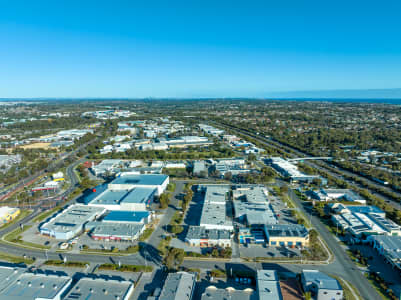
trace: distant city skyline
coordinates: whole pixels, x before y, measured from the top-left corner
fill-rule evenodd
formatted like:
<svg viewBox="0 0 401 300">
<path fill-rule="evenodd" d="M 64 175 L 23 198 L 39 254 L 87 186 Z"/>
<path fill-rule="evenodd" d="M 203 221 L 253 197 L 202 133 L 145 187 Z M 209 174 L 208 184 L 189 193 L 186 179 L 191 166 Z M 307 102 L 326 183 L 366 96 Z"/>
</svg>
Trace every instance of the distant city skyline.
<svg viewBox="0 0 401 300">
<path fill-rule="evenodd" d="M 287 0 L 278 2 L 268 1 L 152 1 L 152 3 L 140 1 L 44 1 L 37 2 L 27 1 L 0 1 L 0 98 L 98 98 L 175 98 L 242 97 L 256 98 L 287 97 L 401 98 L 401 1 L 393 0 L 380 4 L 372 0 L 338 1 L 330 3 L 316 0 L 305 2 Z"/>
</svg>

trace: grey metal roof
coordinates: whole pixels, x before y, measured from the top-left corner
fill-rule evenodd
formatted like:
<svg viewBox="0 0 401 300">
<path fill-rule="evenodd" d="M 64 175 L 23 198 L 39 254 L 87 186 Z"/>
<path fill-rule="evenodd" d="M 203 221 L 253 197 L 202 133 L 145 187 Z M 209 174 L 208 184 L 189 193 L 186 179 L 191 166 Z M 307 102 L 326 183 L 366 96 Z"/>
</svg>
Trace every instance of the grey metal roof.
<svg viewBox="0 0 401 300">
<path fill-rule="evenodd" d="M 90 204 L 103 205 L 117 205 L 123 203 L 144 203 L 151 198 L 155 190 L 154 188 L 137 187 L 131 190 L 122 190 L 108 189 L 89 202 Z"/>
<path fill-rule="evenodd" d="M 91 234 L 97 236 L 104 236 L 106 237 L 111 236 L 123 238 L 131 238 L 136 236 L 143 229 L 144 225 L 142 224 L 129 223 L 109 222 L 92 222 L 87 225 L 88 228 L 92 228 Z"/>
<path fill-rule="evenodd" d="M 133 283 L 128 281 L 108 280 L 101 278 L 92 278 L 84 277 L 79 280 L 63 299 L 64 300 L 128 300 L 129 293 L 132 293 L 133 287 Z"/>
<path fill-rule="evenodd" d="M 390 236 L 378 235 L 376 236 L 372 236 L 371 238 L 382 247 L 386 255 L 389 259 L 401 261 L 401 236 Z"/>
<path fill-rule="evenodd" d="M 97 216 L 101 215 L 105 212 L 105 208 L 96 207 L 92 207 L 84 205 L 75 204 L 70 206 L 66 209 L 52 217 L 48 222 L 42 225 L 40 229 L 43 229 L 51 231 L 64 232 L 68 232 L 73 231 L 80 227 L 87 222 L 94 219 Z"/>
<path fill-rule="evenodd" d="M 261 300 L 282 300 L 281 287 L 280 289 L 279 279 L 276 270 L 257 270 L 257 286 L 259 298 Z"/>
<path fill-rule="evenodd" d="M 42 274 L 24 273 L 19 276 L 12 282 L 9 282 L 8 286 L 0 292 L 0 299 L 4 300 L 31 299 L 53 299 L 62 289 L 70 284 L 71 278 L 67 276 L 50 275 Z"/>
<path fill-rule="evenodd" d="M 307 283 L 309 282 L 312 283 L 316 284 L 320 289 L 337 290 L 342 290 L 342 288 L 338 281 L 336 279 L 329 276 L 328 275 L 317 270 L 302 270 L 302 275 Z"/>
<path fill-rule="evenodd" d="M 231 235 L 230 231 L 226 230 L 212 229 L 206 229 L 205 227 L 195 226 L 189 226 L 188 231 L 186 237 L 188 240 L 197 239 L 211 239 L 215 240 L 224 239 L 230 239 Z"/>
<path fill-rule="evenodd" d="M 202 187 L 205 192 L 202 210 L 200 222 L 201 226 L 205 225 L 218 226 L 232 226 L 232 222 L 226 218 L 226 196 L 229 190 L 229 186 L 220 186 L 206 185 Z"/>
<path fill-rule="evenodd" d="M 159 300 L 173 300 L 171 299 L 180 300 L 188 300 L 192 299 L 192 297 L 195 285 L 196 275 L 192 273 L 182 272 L 176 273 L 170 273 L 167 278 L 164 284 Z"/>
<path fill-rule="evenodd" d="M 26 268 L 12 267 L 0 266 L 0 291 L 7 287 L 23 273 L 26 271 Z"/>
</svg>

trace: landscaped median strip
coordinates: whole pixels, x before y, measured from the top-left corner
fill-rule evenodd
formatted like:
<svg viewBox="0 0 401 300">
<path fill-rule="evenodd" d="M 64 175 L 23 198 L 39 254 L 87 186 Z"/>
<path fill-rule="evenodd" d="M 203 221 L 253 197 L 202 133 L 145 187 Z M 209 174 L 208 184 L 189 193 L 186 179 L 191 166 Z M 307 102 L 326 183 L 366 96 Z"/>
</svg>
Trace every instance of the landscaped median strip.
<svg viewBox="0 0 401 300">
<path fill-rule="evenodd" d="M 85 267 L 89 265 L 89 262 L 70 261 L 63 262 L 65 261 L 61 260 L 48 260 L 43 263 L 45 265 L 57 266 L 68 267 L 77 267 L 81 268 Z"/>
<path fill-rule="evenodd" d="M 126 272 L 151 272 L 153 271 L 153 267 L 152 266 L 134 265 L 125 265 L 107 264 L 103 264 L 98 267 L 98 270 L 108 270 Z"/>
</svg>

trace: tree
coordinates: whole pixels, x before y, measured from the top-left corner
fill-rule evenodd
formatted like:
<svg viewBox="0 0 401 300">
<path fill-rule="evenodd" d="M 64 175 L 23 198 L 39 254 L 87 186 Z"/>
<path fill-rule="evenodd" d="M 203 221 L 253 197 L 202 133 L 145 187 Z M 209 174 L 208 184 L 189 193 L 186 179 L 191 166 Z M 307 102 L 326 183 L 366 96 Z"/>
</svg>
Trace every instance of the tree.
<svg viewBox="0 0 401 300">
<path fill-rule="evenodd" d="M 224 175 L 224 179 L 228 181 L 231 181 L 232 177 L 232 173 L 230 172 L 226 172 Z"/>
<path fill-rule="evenodd" d="M 167 208 L 167 207 L 169 203 L 169 197 L 167 193 L 163 193 L 162 195 L 161 193 L 159 200 L 159 204 L 160 208 L 164 209 Z"/>
<path fill-rule="evenodd" d="M 164 263 L 168 269 L 177 269 L 182 263 L 184 259 L 185 253 L 183 249 L 175 248 L 170 248 L 168 251 L 168 252 L 164 259 Z"/>
</svg>

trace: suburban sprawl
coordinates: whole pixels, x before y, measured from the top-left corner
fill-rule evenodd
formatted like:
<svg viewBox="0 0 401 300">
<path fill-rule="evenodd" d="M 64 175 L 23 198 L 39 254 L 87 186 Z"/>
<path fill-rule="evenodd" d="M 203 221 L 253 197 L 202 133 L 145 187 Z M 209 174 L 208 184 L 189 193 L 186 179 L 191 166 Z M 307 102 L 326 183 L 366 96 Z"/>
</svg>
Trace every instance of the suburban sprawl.
<svg viewBox="0 0 401 300">
<path fill-rule="evenodd" d="M 277 300 L 314 299 L 318 300 L 401 299 L 401 111 L 398 105 L 351 103 L 231 99 L 191 100 L 98 100 L 6 101 L 0 104 L 0 300 L 66 300 L 141 299 L 166 300 L 262 299 Z"/>
</svg>

